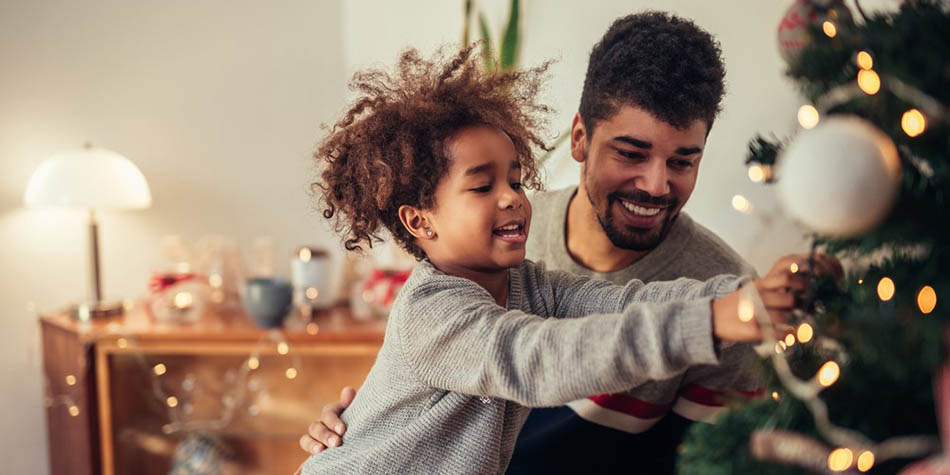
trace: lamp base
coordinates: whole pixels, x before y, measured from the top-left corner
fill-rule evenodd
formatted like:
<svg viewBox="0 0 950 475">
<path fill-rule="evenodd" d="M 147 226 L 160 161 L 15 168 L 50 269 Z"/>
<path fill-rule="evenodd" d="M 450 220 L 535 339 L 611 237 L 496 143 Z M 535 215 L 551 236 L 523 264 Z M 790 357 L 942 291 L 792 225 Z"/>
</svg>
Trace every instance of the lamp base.
<svg viewBox="0 0 950 475">
<path fill-rule="evenodd" d="M 98 302 L 87 302 L 73 306 L 68 310 L 72 317 L 80 321 L 90 321 L 98 319 L 120 316 L 124 313 L 124 308 L 122 302 L 106 302 L 100 301 Z"/>
</svg>

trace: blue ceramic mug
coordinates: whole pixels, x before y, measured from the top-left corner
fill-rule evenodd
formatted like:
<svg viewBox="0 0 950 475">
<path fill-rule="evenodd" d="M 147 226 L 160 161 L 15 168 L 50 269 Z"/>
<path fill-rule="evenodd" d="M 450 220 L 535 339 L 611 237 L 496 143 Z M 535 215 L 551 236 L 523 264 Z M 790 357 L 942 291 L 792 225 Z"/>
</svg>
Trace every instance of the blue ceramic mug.
<svg viewBox="0 0 950 475">
<path fill-rule="evenodd" d="M 290 282 L 277 278 L 252 278 L 245 281 L 244 306 L 247 313 L 251 315 L 258 326 L 268 328 L 281 326 L 284 319 L 291 309 L 293 290 Z"/>
</svg>

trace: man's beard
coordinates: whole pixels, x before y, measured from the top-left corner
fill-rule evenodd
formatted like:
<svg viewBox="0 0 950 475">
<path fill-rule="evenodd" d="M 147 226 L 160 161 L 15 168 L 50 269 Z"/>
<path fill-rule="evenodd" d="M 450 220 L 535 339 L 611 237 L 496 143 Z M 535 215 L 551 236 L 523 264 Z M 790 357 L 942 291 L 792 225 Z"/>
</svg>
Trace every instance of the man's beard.
<svg viewBox="0 0 950 475">
<path fill-rule="evenodd" d="M 607 195 L 605 210 L 599 210 L 592 197 L 594 191 L 588 185 L 587 192 L 589 201 L 602 228 L 613 245 L 618 248 L 637 251 L 649 251 L 655 248 L 667 235 L 678 213 L 678 201 L 674 195 L 670 194 L 658 197 L 654 197 L 640 189 L 630 192 L 614 192 Z M 658 228 L 644 229 L 634 228 L 616 223 L 611 212 L 614 203 L 618 202 L 620 198 L 643 205 L 652 205 L 666 208 L 664 220 Z"/>
</svg>

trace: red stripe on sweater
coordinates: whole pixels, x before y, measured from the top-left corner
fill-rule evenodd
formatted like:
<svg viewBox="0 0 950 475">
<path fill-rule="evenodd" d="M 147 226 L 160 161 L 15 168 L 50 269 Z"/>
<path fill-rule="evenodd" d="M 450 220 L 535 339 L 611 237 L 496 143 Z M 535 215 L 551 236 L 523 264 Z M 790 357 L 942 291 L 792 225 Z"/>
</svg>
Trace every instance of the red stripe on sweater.
<svg viewBox="0 0 950 475">
<path fill-rule="evenodd" d="M 753 391 L 735 390 L 726 391 L 713 389 L 695 384 L 690 384 L 680 391 L 680 396 L 693 402 L 709 406 L 719 407 L 724 405 L 724 399 L 727 394 L 736 393 L 748 399 L 756 398 L 764 393 L 764 389 L 758 389 Z"/>
<path fill-rule="evenodd" d="M 601 407 L 624 413 L 642 419 L 651 419 L 660 417 L 667 413 L 672 404 L 661 405 L 638 399 L 625 394 L 602 394 L 587 398 Z"/>
</svg>

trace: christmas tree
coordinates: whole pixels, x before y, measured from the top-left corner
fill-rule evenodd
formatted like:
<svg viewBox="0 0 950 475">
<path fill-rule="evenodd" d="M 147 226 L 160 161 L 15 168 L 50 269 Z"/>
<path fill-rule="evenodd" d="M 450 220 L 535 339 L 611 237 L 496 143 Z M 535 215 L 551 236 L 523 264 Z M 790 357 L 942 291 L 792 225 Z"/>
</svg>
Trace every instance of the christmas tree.
<svg viewBox="0 0 950 475">
<path fill-rule="evenodd" d="M 850 269 L 844 283 L 813 279 L 791 332 L 766 327 L 762 365 L 766 390 L 764 397 L 750 402 L 739 401 L 713 425 L 694 424 L 680 449 L 678 472 L 684 474 L 781 473 L 950 473 L 950 368 L 948 362 L 950 311 L 942 300 L 950 296 L 950 214 L 946 201 L 950 188 L 950 21 L 947 3 L 935 0 L 904 1 L 896 11 L 867 15 L 856 1 L 854 14 L 840 1 L 797 0 L 779 26 L 779 45 L 788 64 L 787 72 L 808 102 L 798 112 L 802 132 L 786 139 L 755 137 L 749 147 L 750 178 L 773 185 L 785 212 L 814 231 L 814 248 L 838 256 Z"/>
</svg>

